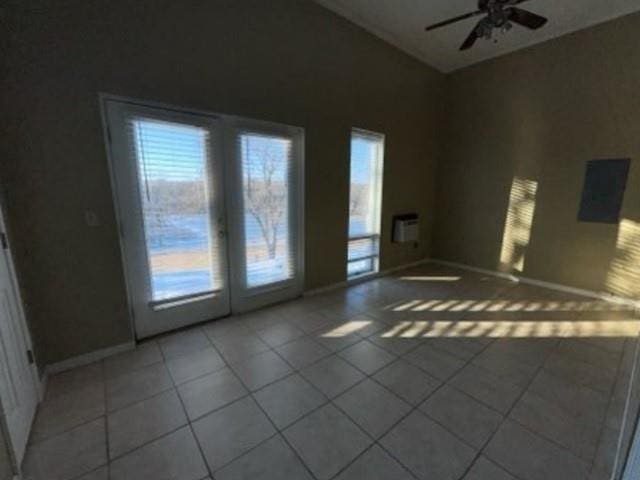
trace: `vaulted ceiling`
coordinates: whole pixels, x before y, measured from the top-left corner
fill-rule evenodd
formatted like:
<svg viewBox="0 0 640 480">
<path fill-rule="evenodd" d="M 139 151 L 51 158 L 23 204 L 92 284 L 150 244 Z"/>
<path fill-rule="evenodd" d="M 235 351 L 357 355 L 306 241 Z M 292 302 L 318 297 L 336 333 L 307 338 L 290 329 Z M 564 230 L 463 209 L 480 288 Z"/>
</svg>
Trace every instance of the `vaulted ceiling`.
<svg viewBox="0 0 640 480">
<path fill-rule="evenodd" d="M 494 41 L 479 40 L 474 47 L 461 53 L 458 48 L 481 17 L 468 19 L 431 32 L 425 32 L 425 26 L 477 9 L 477 0 L 315 0 L 320 4 L 343 16 L 390 43 L 443 72 L 450 72 L 481 61 L 498 56 L 624 15 L 640 10 L 640 0 L 529 0 L 519 6 L 548 18 L 549 22 L 539 30 L 533 31 L 517 26 L 505 34 L 497 34 Z"/>
</svg>

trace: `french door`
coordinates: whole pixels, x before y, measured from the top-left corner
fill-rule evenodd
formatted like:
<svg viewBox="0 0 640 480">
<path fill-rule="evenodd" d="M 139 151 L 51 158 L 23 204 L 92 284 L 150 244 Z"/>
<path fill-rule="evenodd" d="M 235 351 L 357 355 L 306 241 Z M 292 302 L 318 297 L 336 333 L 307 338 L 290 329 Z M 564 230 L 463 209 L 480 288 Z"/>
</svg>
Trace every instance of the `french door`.
<svg viewBox="0 0 640 480">
<path fill-rule="evenodd" d="M 121 234 L 121 242 L 130 303 L 137 335 L 141 338 L 195 323 L 256 308 L 300 295 L 302 288 L 302 164 L 303 132 L 298 128 L 240 119 L 235 117 L 191 112 L 105 97 L 104 108 L 110 161 Z"/>
<path fill-rule="evenodd" d="M 38 393 L 31 349 L 31 341 L 25 324 L 19 295 L 9 251 L 9 245 L 3 233 L 0 249 L 0 430 L 6 429 L 8 445 L 14 456 L 14 460 L 19 465 L 23 458 L 38 402 Z M 0 210 L 0 232 L 5 232 L 2 214 Z"/>
</svg>

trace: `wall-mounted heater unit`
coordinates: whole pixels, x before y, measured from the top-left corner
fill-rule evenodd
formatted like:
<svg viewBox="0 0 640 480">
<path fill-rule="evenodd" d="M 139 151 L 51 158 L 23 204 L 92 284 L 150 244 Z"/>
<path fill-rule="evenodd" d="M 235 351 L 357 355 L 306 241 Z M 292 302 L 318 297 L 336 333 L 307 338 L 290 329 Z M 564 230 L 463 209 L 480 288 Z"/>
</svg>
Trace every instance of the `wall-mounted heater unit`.
<svg viewBox="0 0 640 480">
<path fill-rule="evenodd" d="M 393 234 L 392 238 L 394 243 L 410 243 L 418 241 L 419 233 L 419 219 L 418 214 L 414 213 L 409 214 L 397 215 L 393 216 Z"/>
</svg>

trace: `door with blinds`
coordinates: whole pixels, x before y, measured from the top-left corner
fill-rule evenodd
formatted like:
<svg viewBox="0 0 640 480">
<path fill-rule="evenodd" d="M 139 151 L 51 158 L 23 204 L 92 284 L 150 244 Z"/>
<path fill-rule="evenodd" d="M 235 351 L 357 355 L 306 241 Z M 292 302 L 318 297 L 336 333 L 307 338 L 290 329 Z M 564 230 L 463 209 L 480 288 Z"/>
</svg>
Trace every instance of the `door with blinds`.
<svg viewBox="0 0 640 480">
<path fill-rule="evenodd" d="M 106 100 L 105 105 L 113 179 L 116 195 L 130 305 L 138 337 L 145 337 L 228 314 L 230 310 L 230 297 L 227 270 L 223 169 L 221 154 L 222 124 L 221 119 L 211 116 L 197 115 L 123 102 Z"/>
<path fill-rule="evenodd" d="M 300 295 L 303 289 L 303 194 L 302 190 L 303 180 L 302 162 L 304 141 L 303 130 L 299 128 L 234 118 L 230 123 L 227 138 L 229 155 L 228 198 L 231 240 L 234 247 L 231 251 L 231 279 L 233 287 L 232 303 L 234 311 L 239 312 L 250 310 Z"/>
<path fill-rule="evenodd" d="M 121 234 L 121 242 L 130 303 L 137 336 L 141 338 L 237 312 L 245 311 L 299 295 L 302 291 L 302 264 L 300 256 L 302 199 L 301 185 L 302 131 L 295 128 L 243 121 L 231 116 L 196 113 L 105 97 L 104 108 L 111 168 Z"/>
</svg>

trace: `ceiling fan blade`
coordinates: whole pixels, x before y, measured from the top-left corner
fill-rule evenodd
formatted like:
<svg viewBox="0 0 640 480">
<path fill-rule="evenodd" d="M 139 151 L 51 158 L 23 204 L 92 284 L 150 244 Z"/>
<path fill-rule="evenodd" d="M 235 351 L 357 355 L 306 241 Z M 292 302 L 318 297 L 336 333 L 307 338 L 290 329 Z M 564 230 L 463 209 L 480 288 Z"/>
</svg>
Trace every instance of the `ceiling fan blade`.
<svg viewBox="0 0 640 480">
<path fill-rule="evenodd" d="M 462 15 L 443 21 L 437 23 L 426 27 L 425 30 L 430 31 L 450 24 L 454 23 L 483 14 L 484 12 L 479 10 Z"/>
<path fill-rule="evenodd" d="M 519 8 L 512 7 L 507 10 L 508 19 L 513 22 L 521 25 L 527 28 L 535 30 L 540 28 L 548 22 L 547 18 L 541 16 Z"/>
<path fill-rule="evenodd" d="M 471 32 L 460 47 L 459 50 L 462 51 L 470 49 L 475 43 L 478 38 L 479 38 L 478 31 L 478 27 L 476 26 Z"/>
</svg>

